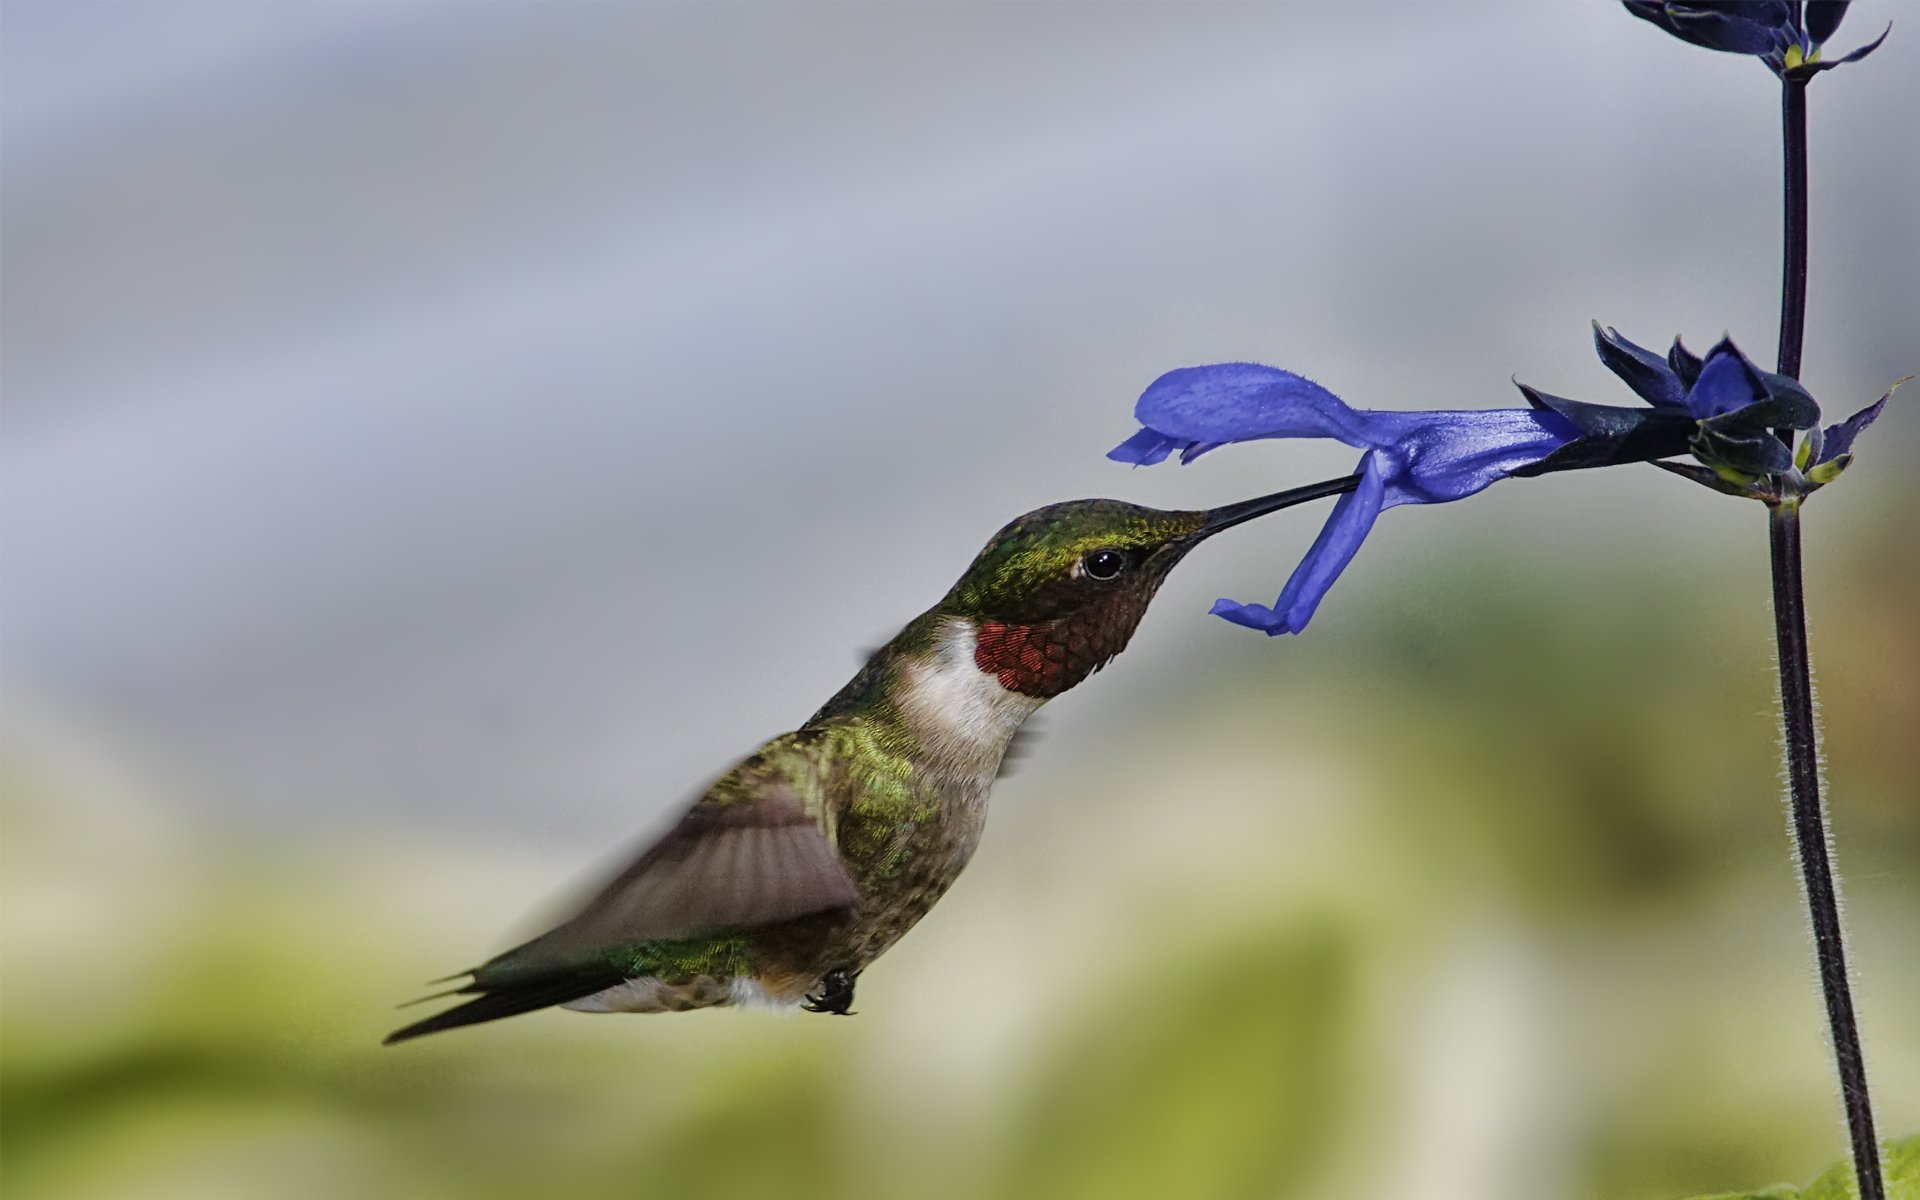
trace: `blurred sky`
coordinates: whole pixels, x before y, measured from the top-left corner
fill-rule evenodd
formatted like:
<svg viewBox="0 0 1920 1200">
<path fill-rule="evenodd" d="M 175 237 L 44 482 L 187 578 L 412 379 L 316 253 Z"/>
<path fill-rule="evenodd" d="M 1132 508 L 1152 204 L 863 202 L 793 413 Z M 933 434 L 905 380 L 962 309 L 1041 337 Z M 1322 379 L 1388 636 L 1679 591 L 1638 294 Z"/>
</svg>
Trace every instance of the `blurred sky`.
<svg viewBox="0 0 1920 1200">
<path fill-rule="evenodd" d="M 1619 399 L 1587 348 L 1594 315 L 1651 344 L 1681 330 L 1702 346 L 1724 329 L 1768 357 L 1776 290 L 1775 133 L 1761 68 L 1661 39 L 1606 4 L 1269 6 L 273 5 L 9 4 L 3 71 L 5 685 L 15 704 L 174 780 L 182 804 L 270 825 L 446 821 L 576 839 L 618 812 L 666 804 L 743 746 L 804 716 L 871 646 L 940 593 L 1000 521 L 1045 501 L 1097 493 L 1168 505 L 1212 503 L 1345 467 L 1346 450 L 1276 448 L 1219 456 L 1199 470 L 1129 473 L 1103 461 L 1141 387 L 1167 367 L 1232 357 L 1288 364 L 1373 407 L 1517 404 L 1510 373 L 1562 393 Z M 1822 78 L 1813 96 L 1814 258 L 1808 382 L 1836 408 L 1861 404 L 1913 366 L 1920 255 L 1910 216 L 1920 169 L 1895 132 L 1920 118 L 1916 80 L 1897 44 L 1873 67 Z M 1316 518 L 1306 514 L 1198 558 L 1147 625 L 1133 688 L 1174 667 L 1177 644 L 1228 637 L 1191 614 L 1213 594 L 1271 594 Z M 1655 506 L 1612 480 L 1553 481 L 1457 510 L 1398 514 L 1340 591 L 1359 592 L 1399 537 L 1443 537 L 1520 510 L 1564 539 Z M 1869 2 L 1848 20 L 1850 39 L 1886 17 Z"/>
<path fill-rule="evenodd" d="M 1838 1153 L 1821 1048 L 1773 785 L 1761 514 L 1645 467 L 1502 484 L 1469 503 L 1389 513 L 1303 638 L 1266 640 L 1203 615 L 1215 596 L 1270 600 L 1321 519 L 1307 510 L 1235 531 L 1181 567 L 1121 661 L 1048 709 L 1033 760 L 1003 786 L 980 860 L 951 900 L 862 985 L 867 1022 L 627 1028 L 543 1016 L 434 1052 L 438 1076 L 371 1049 L 395 990 L 473 959 L 519 913 L 656 820 L 761 738 L 801 722 L 881 640 L 940 596 L 995 527 L 1040 503 L 1101 494 L 1170 507 L 1211 505 L 1351 469 L 1345 447 L 1263 444 L 1142 472 L 1105 462 L 1142 387 L 1170 367 L 1248 358 L 1298 369 L 1363 407 L 1515 406 L 1509 377 L 1601 403 L 1628 399 L 1591 353 L 1590 317 L 1651 345 L 1731 334 L 1757 359 L 1771 359 L 1779 282 L 1775 83 L 1757 63 L 1670 40 L 1609 4 L 11 4 L 0 5 L 0 654 L 7 777 L 29 779 L 9 835 L 10 1007 L 75 1039 L 40 1076 L 55 1095 L 89 1056 L 140 1061 L 89 1022 L 123 995 L 101 981 L 211 937 L 224 971 L 277 962 L 320 1078 L 409 1079 L 447 1102 L 466 1068 L 522 1080 L 551 1028 L 579 1040 L 566 1085 L 663 1053 L 694 1072 L 729 1045 L 891 1079 L 846 1103 L 928 1115 L 972 1080 L 1008 1124 L 1022 1069 L 1056 1044 L 1096 950 L 1124 974 L 1179 959 L 1142 933 L 1322 912 L 1371 969 L 1369 1028 L 1342 1129 L 1357 1185 L 1291 1194 L 1542 1200 L 1608 1177 L 1636 1197 L 1775 1168 L 1804 1177 Z M 1845 480 L 1808 507 L 1809 586 L 1844 869 L 1852 864 L 1865 1026 L 1890 1133 L 1920 1119 L 1920 1030 L 1896 1018 L 1914 986 L 1916 550 L 1911 475 L 1920 429 L 1903 392 Z M 1806 382 L 1838 418 L 1920 366 L 1920 91 L 1910 7 L 1861 0 L 1837 40 L 1852 46 L 1903 17 L 1881 52 L 1812 85 L 1813 258 Z M 179 1002 L 215 1046 L 274 1006 L 226 996 Z M 191 882 L 238 932 L 166 900 Z M 330 874 L 307 890 L 287 857 L 318 846 Z M 982 964 L 1034 986 L 982 990 Z"/>
</svg>

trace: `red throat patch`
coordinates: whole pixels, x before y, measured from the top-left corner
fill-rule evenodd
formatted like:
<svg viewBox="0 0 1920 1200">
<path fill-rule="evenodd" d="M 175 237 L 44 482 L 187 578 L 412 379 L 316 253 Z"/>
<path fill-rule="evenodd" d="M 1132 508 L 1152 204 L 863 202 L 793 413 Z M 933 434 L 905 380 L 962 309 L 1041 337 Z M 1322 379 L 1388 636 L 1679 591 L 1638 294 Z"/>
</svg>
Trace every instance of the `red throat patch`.
<svg viewBox="0 0 1920 1200">
<path fill-rule="evenodd" d="M 1132 621 L 1123 624 L 1071 617 L 1062 620 L 1030 625 L 1017 625 L 983 622 L 976 625 L 975 663 L 981 670 L 993 674 L 1004 688 L 1028 696 L 1049 698 L 1072 688 L 1124 649 L 1132 630 Z"/>
</svg>

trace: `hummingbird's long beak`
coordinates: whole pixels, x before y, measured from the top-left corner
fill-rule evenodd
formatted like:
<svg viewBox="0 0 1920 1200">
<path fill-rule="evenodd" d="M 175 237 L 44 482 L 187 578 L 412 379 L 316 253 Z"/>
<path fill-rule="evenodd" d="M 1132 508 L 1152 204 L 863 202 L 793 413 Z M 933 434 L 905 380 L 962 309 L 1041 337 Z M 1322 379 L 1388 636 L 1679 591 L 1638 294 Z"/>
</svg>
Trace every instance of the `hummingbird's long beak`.
<svg viewBox="0 0 1920 1200">
<path fill-rule="evenodd" d="M 1205 511 L 1204 521 L 1186 540 L 1190 544 L 1260 516 L 1301 503 L 1353 491 L 1359 484 L 1362 476 L 1355 474 L 1345 477 L 1324 481 Z"/>
</svg>

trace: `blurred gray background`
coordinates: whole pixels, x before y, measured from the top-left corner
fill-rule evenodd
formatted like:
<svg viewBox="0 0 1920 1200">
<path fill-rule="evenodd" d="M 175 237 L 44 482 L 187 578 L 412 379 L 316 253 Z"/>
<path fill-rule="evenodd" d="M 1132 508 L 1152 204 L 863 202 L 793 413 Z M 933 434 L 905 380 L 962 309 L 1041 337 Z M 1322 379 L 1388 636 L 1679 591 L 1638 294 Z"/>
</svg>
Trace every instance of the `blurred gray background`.
<svg viewBox="0 0 1920 1200">
<path fill-rule="evenodd" d="M 855 657 L 937 596 L 1001 520 L 1053 499 L 1109 494 L 1169 506 L 1212 503 L 1344 467 L 1350 451 L 1260 447 L 1181 472 L 1129 473 L 1103 460 L 1144 384 L 1169 367 L 1242 357 L 1292 366 L 1366 407 L 1517 405 L 1509 374 L 1564 393 L 1620 399 L 1587 346 L 1589 316 L 1653 345 L 1682 330 L 1701 346 L 1724 329 L 1769 358 L 1777 277 L 1774 118 L 1757 65 L 1687 49 L 1605 5 L 1161 6 L 9 5 L 4 50 L 5 669 L 8 695 L 181 780 L 183 803 L 267 825 L 489 827 L 569 840 L 667 800 L 756 738 L 796 723 L 849 672 Z M 1882 62 L 1820 79 L 1812 133 L 1816 207 L 1808 382 L 1848 412 L 1914 366 L 1920 247 L 1910 218 L 1920 172 L 1895 113 L 1920 118 L 1915 80 L 1897 43 Z M 1396 514 L 1342 585 L 1316 634 L 1342 624 L 1340 599 L 1379 580 L 1399 547 L 1523 514 L 1565 537 L 1615 537 L 1671 503 L 1697 521 L 1750 517 L 1642 473 L 1505 488 L 1468 508 Z M 1073 727 L 1097 727 L 1202 648 L 1289 655 L 1191 615 L 1213 595 L 1275 592 L 1313 516 L 1214 548 L 1172 585 L 1122 677 L 1071 700 Z M 1844 29 L 1855 38 L 1881 15 L 1867 4 Z M 1839 521 L 1857 486 L 1815 511 Z"/>
<path fill-rule="evenodd" d="M 0 11 L 1 664 L 10 771 L 31 784 L 7 839 L 60 890 L 136 911 L 202 858 L 316 854 L 382 925 L 398 973 L 364 981 L 369 1005 L 494 947 L 504 926 L 650 825 L 760 738 L 798 723 L 892 630 L 937 598 L 999 523 L 1039 503 L 1102 494 L 1168 507 L 1209 505 L 1351 469 L 1345 447 L 1265 444 L 1141 472 L 1104 461 L 1142 387 L 1167 368 L 1233 358 L 1287 365 L 1368 408 L 1516 406 L 1509 377 L 1604 403 L 1628 398 L 1591 355 L 1590 317 L 1654 346 L 1680 331 L 1699 349 L 1727 330 L 1757 359 L 1772 359 L 1778 280 L 1776 85 L 1756 62 L 1687 48 L 1608 4 L 1151 5 L 8 3 Z M 1268 641 L 1203 615 L 1214 596 L 1270 600 L 1320 521 L 1306 510 L 1220 539 L 1174 576 L 1124 660 L 1043 714 L 1046 737 L 956 906 L 1081 852 L 1083 823 L 1212 825 L 1215 841 L 1247 837 L 1192 784 L 1199 759 L 1295 737 L 1257 712 L 1342 712 L 1322 761 L 1418 758 L 1378 710 L 1447 705 L 1396 676 L 1480 613 L 1608 610 L 1502 654 L 1620 635 L 1640 650 L 1591 649 L 1666 729 L 1699 716 L 1660 661 L 1646 631 L 1680 646 L 1731 636 L 1739 688 L 1706 688 L 1714 720 L 1741 728 L 1769 886 L 1792 889 L 1770 783 L 1764 542 L 1759 512 L 1642 467 L 1500 485 L 1468 504 L 1390 512 L 1303 638 Z M 1863 0 L 1835 40 L 1848 48 L 1901 18 L 1880 54 L 1812 85 L 1813 258 L 1806 380 L 1837 420 L 1920 366 L 1918 9 Z M 1840 746 L 1887 754 L 1874 816 L 1839 833 L 1892 848 L 1870 865 L 1909 901 L 1911 751 L 1916 574 L 1910 482 L 1920 429 L 1904 393 L 1809 519 L 1815 645 Z M 1590 1195 L 1574 1116 L 1551 1138 L 1499 1139 L 1433 1195 Z M 1920 1125 L 1920 1083 L 1897 993 L 1879 993 L 1890 1124 Z M 1286 757 L 1237 783 L 1256 810 L 1296 813 L 1316 767 Z M 11 926 L 15 958 L 74 946 L 30 911 Z M 1803 1177 L 1839 1151 L 1820 1127 L 1782 1163 Z M 1879 969 L 1914 970 L 1891 916 Z M 570 1036 L 639 1043 L 655 1031 L 590 1024 Z M 1636 1177 L 1651 1193 L 1695 1179 L 1670 1164 Z M 1090 861 L 1059 886 L 1123 889 Z M 1049 802 L 1092 781 L 1112 789 L 1079 808 Z M 43 970 L 49 1012 L 80 985 Z M 1818 1041 L 1800 1047 L 1822 1113 Z M 1790 900 L 1775 949 L 1797 962 Z"/>
</svg>

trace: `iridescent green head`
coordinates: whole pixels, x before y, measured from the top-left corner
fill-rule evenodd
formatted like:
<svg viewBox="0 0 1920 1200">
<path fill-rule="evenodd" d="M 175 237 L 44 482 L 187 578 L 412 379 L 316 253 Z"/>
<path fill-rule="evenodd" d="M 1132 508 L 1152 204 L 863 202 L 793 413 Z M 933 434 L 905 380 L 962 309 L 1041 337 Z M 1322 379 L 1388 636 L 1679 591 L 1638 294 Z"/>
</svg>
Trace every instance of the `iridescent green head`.
<svg viewBox="0 0 1920 1200">
<path fill-rule="evenodd" d="M 1351 490 L 1357 477 L 1347 477 L 1211 510 L 1159 510 L 1114 500 L 1082 500 L 1051 505 L 1018 517 L 997 533 L 942 602 L 940 611 L 970 620 L 976 629 L 978 666 L 997 675 L 1004 686 L 1028 695 L 1050 696 L 1070 688 L 1122 650 L 1169 570 L 1203 539 L 1252 518 L 1302 502 Z"/>
</svg>

